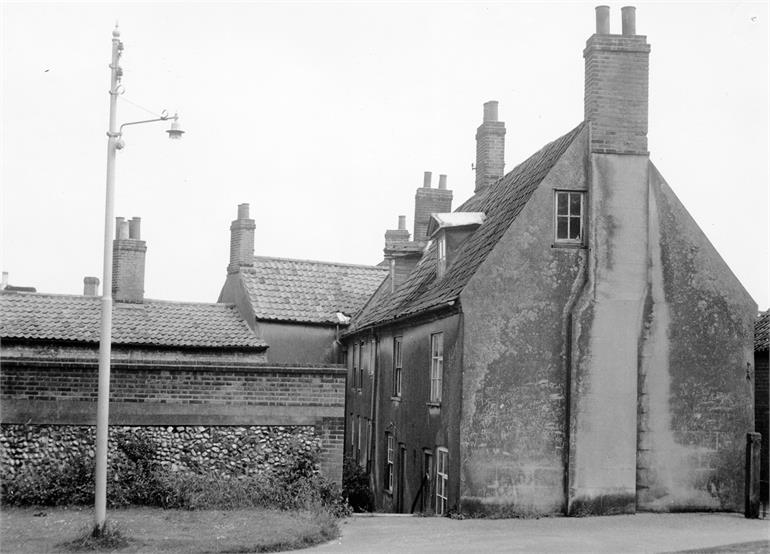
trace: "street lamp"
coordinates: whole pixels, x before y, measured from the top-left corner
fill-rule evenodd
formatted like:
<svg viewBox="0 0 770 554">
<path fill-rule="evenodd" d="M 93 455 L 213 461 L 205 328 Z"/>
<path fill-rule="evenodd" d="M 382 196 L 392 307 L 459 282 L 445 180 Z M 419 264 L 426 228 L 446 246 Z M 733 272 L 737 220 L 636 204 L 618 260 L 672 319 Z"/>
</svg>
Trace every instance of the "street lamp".
<svg viewBox="0 0 770 554">
<path fill-rule="evenodd" d="M 95 523 L 93 534 L 98 537 L 103 534 L 106 521 L 106 487 L 110 373 L 112 317 L 112 275 L 114 220 L 114 200 L 116 152 L 124 146 L 122 135 L 124 126 L 171 120 L 171 127 L 167 130 L 170 139 L 180 139 L 184 131 L 179 127 L 178 115 L 170 116 L 164 110 L 158 118 L 125 123 L 117 127 L 117 97 L 123 92 L 120 85 L 122 70 L 118 64 L 123 48 L 117 24 L 112 34 L 112 45 L 110 98 L 106 186 L 103 269 L 103 285 L 101 305 L 101 330 L 100 334 L 96 437 L 95 514 Z"/>
</svg>

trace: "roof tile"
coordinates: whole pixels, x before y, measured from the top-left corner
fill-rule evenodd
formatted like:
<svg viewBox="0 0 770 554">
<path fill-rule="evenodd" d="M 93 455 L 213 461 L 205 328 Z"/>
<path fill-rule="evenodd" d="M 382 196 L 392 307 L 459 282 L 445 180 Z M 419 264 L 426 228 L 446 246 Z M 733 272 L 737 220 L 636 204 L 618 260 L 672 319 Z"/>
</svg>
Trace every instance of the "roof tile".
<svg viewBox="0 0 770 554">
<path fill-rule="evenodd" d="M 319 323 L 338 323 L 335 313 L 355 314 L 376 290 L 388 274 L 388 268 L 384 267 L 333 263 L 269 257 L 255 257 L 253 268 L 242 269 L 241 273 L 257 319 L 268 320 Z"/>
<path fill-rule="evenodd" d="M 255 348 L 267 346 L 265 342 L 257 338 L 241 318 L 233 304 L 190 303 L 150 300 L 146 300 L 140 304 L 113 302 L 113 344 L 216 348 L 237 347 Z M 0 338 L 46 339 L 98 343 L 100 336 L 101 306 L 100 297 L 10 292 L 1 292 L 0 297 Z"/>
</svg>

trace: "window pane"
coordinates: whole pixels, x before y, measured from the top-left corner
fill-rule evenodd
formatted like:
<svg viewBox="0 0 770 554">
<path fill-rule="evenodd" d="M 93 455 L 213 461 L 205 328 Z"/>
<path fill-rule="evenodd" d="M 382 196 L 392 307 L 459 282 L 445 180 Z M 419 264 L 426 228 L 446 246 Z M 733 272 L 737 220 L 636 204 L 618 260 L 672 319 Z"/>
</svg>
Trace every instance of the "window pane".
<svg viewBox="0 0 770 554">
<path fill-rule="evenodd" d="M 581 193 L 570 193 L 570 215 L 581 215 Z"/>
<path fill-rule="evenodd" d="M 568 238 L 568 217 L 557 217 L 557 239 L 564 239 Z"/>
<path fill-rule="evenodd" d="M 581 221 L 580 217 L 570 217 L 570 232 L 569 239 L 579 240 L 581 238 L 580 233 Z"/>
<path fill-rule="evenodd" d="M 566 215 L 568 207 L 567 201 L 568 203 L 567 193 L 557 193 L 557 215 Z"/>
</svg>

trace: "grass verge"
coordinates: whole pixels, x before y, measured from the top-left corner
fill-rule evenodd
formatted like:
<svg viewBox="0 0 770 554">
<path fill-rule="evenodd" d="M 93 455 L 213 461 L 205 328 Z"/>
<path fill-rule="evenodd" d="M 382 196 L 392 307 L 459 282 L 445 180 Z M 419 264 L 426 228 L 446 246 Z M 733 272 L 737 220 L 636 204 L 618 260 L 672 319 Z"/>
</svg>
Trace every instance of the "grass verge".
<svg viewBox="0 0 770 554">
<path fill-rule="evenodd" d="M 159 552 L 171 554 L 214 552 L 221 553 L 274 552 L 306 547 L 331 540 L 339 535 L 337 520 L 327 512 L 306 510 L 286 511 L 263 509 L 209 510 L 165 510 L 158 508 L 134 507 L 108 511 L 108 520 L 126 541 L 125 545 L 99 545 L 86 540 L 78 545 L 78 541 L 92 525 L 93 513 L 91 509 L 71 508 L 3 508 L 0 524 L 0 550 L 4 553 L 43 553 L 68 551 L 117 552 L 124 554 Z"/>
</svg>

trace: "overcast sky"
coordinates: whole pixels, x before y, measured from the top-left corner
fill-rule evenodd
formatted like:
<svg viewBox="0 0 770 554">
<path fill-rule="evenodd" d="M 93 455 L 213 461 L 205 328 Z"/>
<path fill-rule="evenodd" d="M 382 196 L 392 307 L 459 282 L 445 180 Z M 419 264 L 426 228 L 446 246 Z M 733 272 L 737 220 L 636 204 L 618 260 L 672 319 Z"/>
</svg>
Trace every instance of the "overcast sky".
<svg viewBox="0 0 770 554">
<path fill-rule="evenodd" d="M 168 141 L 163 123 L 129 127 L 117 163 L 116 216 L 142 216 L 142 238 L 147 241 L 146 297 L 172 300 L 215 301 L 225 278 L 229 252 L 229 227 L 239 203 L 250 202 L 257 227 L 256 254 L 366 264 L 380 262 L 385 230 L 396 226 L 398 214 L 405 214 L 411 231 L 415 189 L 421 185 L 423 170 L 447 174 L 456 207 L 473 192 L 476 127 L 481 123 L 483 101 L 498 100 L 506 127 L 506 169 L 510 169 L 545 144 L 576 126 L 583 118 L 583 48 L 594 27 L 594 3 L 192 3 L 2 3 L 0 63 L 2 67 L 0 153 L 2 188 L 1 264 L 12 284 L 35 286 L 40 292 L 81 293 L 83 275 L 101 276 L 111 33 L 117 19 L 125 46 L 123 60 L 125 93 L 119 101 L 119 122 L 148 118 L 164 109 L 179 113 L 187 135 L 179 142 Z M 770 305 L 768 198 L 768 3 L 637 3 L 637 31 L 651 43 L 649 142 L 651 159 L 762 310 Z M 620 30 L 620 3 L 610 2 L 612 33 Z"/>
</svg>

